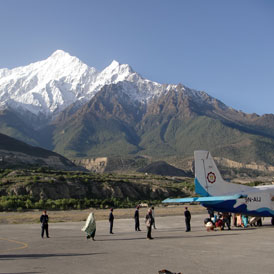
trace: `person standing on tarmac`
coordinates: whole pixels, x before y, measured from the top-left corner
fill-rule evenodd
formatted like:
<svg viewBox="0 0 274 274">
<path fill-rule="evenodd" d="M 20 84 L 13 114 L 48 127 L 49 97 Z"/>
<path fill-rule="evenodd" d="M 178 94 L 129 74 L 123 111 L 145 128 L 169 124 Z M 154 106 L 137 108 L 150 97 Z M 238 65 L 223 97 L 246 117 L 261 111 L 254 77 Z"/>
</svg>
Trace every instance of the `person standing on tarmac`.
<svg viewBox="0 0 274 274">
<path fill-rule="evenodd" d="M 190 212 L 186 206 L 185 209 L 185 213 L 184 211 L 185 218 L 186 228 L 186 232 L 187 232 L 191 231 L 190 220 L 191 220 L 191 216 Z"/>
<path fill-rule="evenodd" d="M 151 207 L 152 212 L 153 222 L 153 228 L 156 229 L 155 217 L 154 206 Z"/>
<path fill-rule="evenodd" d="M 135 222 L 135 231 L 141 231 L 140 227 L 139 216 L 139 210 L 140 206 L 138 205 L 136 208 L 134 216 Z"/>
<path fill-rule="evenodd" d="M 231 214 L 226 212 L 224 212 L 223 215 L 223 223 L 222 230 L 224 230 L 225 225 L 227 226 L 228 230 L 231 230 L 230 226 L 231 224 Z"/>
<path fill-rule="evenodd" d="M 113 214 L 113 207 L 112 209 L 111 207 L 109 216 L 110 230 L 110 234 L 114 234 L 112 230 L 113 230 L 114 215 Z"/>
<path fill-rule="evenodd" d="M 40 218 L 40 221 L 42 225 L 41 237 L 43 238 L 44 236 L 44 231 L 46 231 L 46 234 L 47 238 L 51 238 L 49 237 L 48 228 L 48 224 L 49 218 L 47 214 L 46 210 L 44 210 L 43 213 Z"/>
<path fill-rule="evenodd" d="M 153 239 L 151 235 L 152 226 L 154 222 L 154 220 L 152 214 L 152 210 L 153 209 L 149 208 L 147 214 L 145 218 L 145 222 L 147 229 L 147 239 L 149 240 Z"/>
</svg>

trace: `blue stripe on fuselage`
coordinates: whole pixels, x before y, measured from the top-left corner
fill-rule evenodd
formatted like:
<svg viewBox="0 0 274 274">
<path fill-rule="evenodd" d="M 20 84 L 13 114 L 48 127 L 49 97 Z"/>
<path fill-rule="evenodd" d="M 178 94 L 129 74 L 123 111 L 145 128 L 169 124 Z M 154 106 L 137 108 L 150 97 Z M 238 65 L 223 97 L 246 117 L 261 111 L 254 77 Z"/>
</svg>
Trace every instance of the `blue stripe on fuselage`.
<svg viewBox="0 0 274 274">
<path fill-rule="evenodd" d="M 234 205 L 236 204 L 236 200 L 227 200 L 229 201 L 219 202 L 204 202 L 200 204 L 204 206 L 204 207 L 211 208 L 215 211 L 223 212 L 240 213 L 243 215 L 257 216 L 266 217 L 274 217 L 274 211 L 268 208 L 259 208 L 256 210 L 249 210 L 248 211 L 246 203 L 242 204 L 235 208 Z"/>
</svg>

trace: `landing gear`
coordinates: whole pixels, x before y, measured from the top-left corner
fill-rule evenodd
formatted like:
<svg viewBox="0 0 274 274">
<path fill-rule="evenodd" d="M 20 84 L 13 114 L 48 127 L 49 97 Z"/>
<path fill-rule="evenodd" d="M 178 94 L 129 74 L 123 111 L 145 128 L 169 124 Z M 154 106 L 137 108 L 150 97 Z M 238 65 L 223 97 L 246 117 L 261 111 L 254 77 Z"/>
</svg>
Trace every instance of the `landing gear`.
<svg viewBox="0 0 274 274">
<path fill-rule="evenodd" d="M 271 222 L 271 223 L 274 227 L 274 217 L 272 217 Z"/>
</svg>

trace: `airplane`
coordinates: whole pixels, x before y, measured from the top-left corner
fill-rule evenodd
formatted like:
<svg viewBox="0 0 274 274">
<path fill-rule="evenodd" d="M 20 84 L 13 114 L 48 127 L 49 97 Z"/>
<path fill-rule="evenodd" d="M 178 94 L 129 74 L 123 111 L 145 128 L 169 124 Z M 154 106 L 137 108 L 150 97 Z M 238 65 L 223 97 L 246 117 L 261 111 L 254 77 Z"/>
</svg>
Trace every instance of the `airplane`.
<svg viewBox="0 0 274 274">
<path fill-rule="evenodd" d="M 274 185 L 260 186 L 252 187 L 228 182 L 223 179 L 210 153 L 211 152 L 199 150 L 200 151 L 194 151 L 195 169 L 195 193 L 202 197 L 179 198 L 175 199 L 168 198 L 161 203 L 188 203 L 197 202 L 209 209 L 219 212 L 225 212 L 238 213 L 244 215 L 258 217 L 272 217 L 271 225 L 274 225 Z"/>
</svg>

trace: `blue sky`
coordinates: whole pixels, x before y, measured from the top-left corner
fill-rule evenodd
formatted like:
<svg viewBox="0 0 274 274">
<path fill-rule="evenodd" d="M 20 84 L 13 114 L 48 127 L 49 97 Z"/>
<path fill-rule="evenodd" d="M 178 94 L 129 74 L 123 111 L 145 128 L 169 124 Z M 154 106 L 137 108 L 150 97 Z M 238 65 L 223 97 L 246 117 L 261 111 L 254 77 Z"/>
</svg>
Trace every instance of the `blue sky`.
<svg viewBox="0 0 274 274">
<path fill-rule="evenodd" d="M 57 49 L 62 49 L 79 58 L 87 64 L 100 70 L 111 63 L 112 59 L 128 64 L 145 78 L 162 83 L 181 83 L 191 88 L 204 91 L 236 109 L 249 113 L 274 113 L 274 0 L 232 0 L 228 1 L 216 0 L 176 0 L 93 0 L 0 0 L 0 68 L 22 66 L 46 58 Z"/>
</svg>

